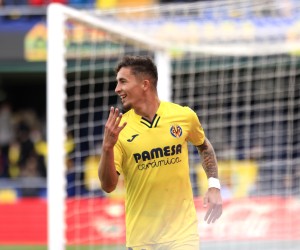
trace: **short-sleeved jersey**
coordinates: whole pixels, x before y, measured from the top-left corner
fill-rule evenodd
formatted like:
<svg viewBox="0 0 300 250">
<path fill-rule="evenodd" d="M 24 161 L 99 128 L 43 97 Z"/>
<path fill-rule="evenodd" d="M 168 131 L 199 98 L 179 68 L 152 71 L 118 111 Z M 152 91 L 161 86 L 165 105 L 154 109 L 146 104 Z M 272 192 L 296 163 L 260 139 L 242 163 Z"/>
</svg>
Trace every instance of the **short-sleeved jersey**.
<svg viewBox="0 0 300 250">
<path fill-rule="evenodd" d="M 124 114 L 121 123 L 126 121 L 127 125 L 121 132 L 117 143 L 114 148 L 115 165 L 118 172 L 124 175 L 126 194 L 125 206 L 126 212 L 126 245 L 131 247 L 149 244 L 154 244 L 183 239 L 198 240 L 197 219 L 189 175 L 188 152 L 188 141 L 197 146 L 203 144 L 205 137 L 203 129 L 195 112 L 188 107 L 183 107 L 173 103 L 161 102 L 156 114 L 151 123 L 131 110 Z"/>
</svg>

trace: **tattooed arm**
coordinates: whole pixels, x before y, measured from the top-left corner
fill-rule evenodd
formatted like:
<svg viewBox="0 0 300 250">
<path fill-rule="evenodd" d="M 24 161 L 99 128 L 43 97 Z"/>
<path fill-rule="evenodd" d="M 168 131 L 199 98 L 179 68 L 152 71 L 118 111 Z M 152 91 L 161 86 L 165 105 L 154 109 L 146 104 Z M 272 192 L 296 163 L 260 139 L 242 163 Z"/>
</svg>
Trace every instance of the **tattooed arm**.
<svg viewBox="0 0 300 250">
<path fill-rule="evenodd" d="M 204 208 L 205 206 L 206 208 L 208 204 L 208 209 L 204 218 L 207 223 L 213 222 L 211 223 L 213 223 L 221 216 L 222 212 L 222 199 L 220 191 L 220 189 L 212 187 L 208 189 L 208 190 L 204 197 Z M 218 178 L 218 168 L 216 156 L 213 147 L 207 138 L 206 138 L 203 144 L 196 147 L 201 157 L 202 161 L 202 165 L 207 176 L 207 178 L 213 177 L 214 178 Z"/>
<path fill-rule="evenodd" d="M 213 148 L 211 144 L 207 138 L 206 138 L 203 144 L 199 146 L 197 146 L 197 149 L 201 157 L 202 161 L 202 165 L 207 176 L 207 178 L 214 177 L 214 178 L 218 178 L 218 169 L 216 156 Z"/>
</svg>

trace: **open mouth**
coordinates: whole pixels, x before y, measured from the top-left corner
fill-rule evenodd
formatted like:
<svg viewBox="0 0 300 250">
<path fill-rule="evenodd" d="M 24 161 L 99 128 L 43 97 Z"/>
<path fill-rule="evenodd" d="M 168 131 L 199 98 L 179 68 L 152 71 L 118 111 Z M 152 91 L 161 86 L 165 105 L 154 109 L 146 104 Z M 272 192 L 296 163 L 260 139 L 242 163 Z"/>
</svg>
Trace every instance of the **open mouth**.
<svg viewBox="0 0 300 250">
<path fill-rule="evenodd" d="M 128 95 L 120 95 L 121 101 L 124 102 L 127 96 Z"/>
</svg>

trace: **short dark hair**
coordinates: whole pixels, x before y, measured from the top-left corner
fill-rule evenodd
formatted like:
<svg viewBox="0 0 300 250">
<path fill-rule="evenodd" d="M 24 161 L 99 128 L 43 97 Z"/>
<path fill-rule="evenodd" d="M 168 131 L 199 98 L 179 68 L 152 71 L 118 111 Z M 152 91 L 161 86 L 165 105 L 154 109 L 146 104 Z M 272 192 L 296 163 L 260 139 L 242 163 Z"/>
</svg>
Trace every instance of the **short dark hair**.
<svg viewBox="0 0 300 250">
<path fill-rule="evenodd" d="M 156 66 L 152 59 L 148 56 L 133 56 L 127 55 L 122 58 L 118 63 L 115 69 L 115 71 L 117 74 L 122 67 L 126 67 L 131 68 L 132 73 L 136 75 L 140 74 L 144 74 L 152 78 L 152 81 L 155 88 L 157 87 L 158 75 Z"/>
</svg>

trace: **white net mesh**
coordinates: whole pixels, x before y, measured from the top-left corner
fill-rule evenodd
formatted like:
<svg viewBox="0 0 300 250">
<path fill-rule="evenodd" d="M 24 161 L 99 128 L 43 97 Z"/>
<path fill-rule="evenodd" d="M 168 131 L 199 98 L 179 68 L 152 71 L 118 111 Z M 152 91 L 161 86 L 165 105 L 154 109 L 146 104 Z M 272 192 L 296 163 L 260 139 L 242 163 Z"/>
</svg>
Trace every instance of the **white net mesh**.
<svg viewBox="0 0 300 250">
<path fill-rule="evenodd" d="M 157 52 L 164 51 L 171 57 L 171 89 L 164 89 L 171 92 L 172 101 L 193 108 L 197 113 L 208 137 L 214 146 L 219 161 L 220 177 L 223 186 L 224 214 L 216 226 L 207 226 L 202 222 L 204 213 L 199 200 L 207 188 L 204 173 L 199 164 L 200 160 L 196 150 L 191 146 L 191 175 L 199 219 L 199 226 L 203 249 L 295 249 L 300 246 L 300 228 L 296 223 L 300 218 L 296 211 L 300 208 L 299 200 L 300 190 L 300 75 L 299 40 L 300 6 L 291 1 L 291 7 L 276 1 L 214 1 L 189 4 L 155 6 L 146 8 L 113 10 L 105 12 L 83 12 L 75 18 L 66 14 L 65 32 L 66 36 L 66 130 L 70 140 L 67 149 L 67 198 L 66 226 L 67 244 L 74 245 L 78 249 L 107 249 L 124 249 L 125 236 L 123 200 L 124 190 L 122 180 L 117 190 L 109 196 L 100 190 L 97 174 L 103 130 L 111 106 L 121 106 L 114 91 L 115 85 L 114 68 L 118 59 L 127 54 L 155 56 Z"/>
</svg>

